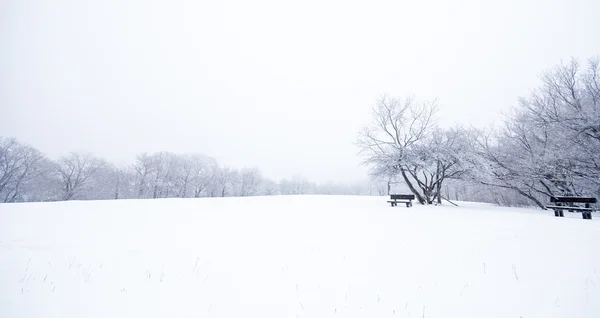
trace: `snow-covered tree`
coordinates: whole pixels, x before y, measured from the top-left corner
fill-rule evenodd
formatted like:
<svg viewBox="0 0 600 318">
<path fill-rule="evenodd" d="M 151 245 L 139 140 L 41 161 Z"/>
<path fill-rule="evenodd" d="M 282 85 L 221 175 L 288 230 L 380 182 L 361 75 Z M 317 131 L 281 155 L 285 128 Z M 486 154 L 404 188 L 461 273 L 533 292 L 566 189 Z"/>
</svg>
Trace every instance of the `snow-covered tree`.
<svg viewBox="0 0 600 318">
<path fill-rule="evenodd" d="M 215 174 L 213 186 L 216 191 L 216 196 L 224 197 L 229 196 L 235 196 L 239 191 L 238 186 L 239 178 L 239 174 L 237 170 L 231 168 L 226 166 L 222 168 L 215 168 Z"/>
<path fill-rule="evenodd" d="M 289 195 L 294 193 L 294 188 L 293 183 L 289 180 L 285 179 L 281 179 L 279 183 L 279 193 L 282 195 Z"/>
<path fill-rule="evenodd" d="M 212 158 L 202 155 L 192 155 L 190 159 L 192 168 L 191 173 L 191 184 L 193 192 L 193 197 L 197 198 L 205 195 L 206 191 L 210 185 L 214 180 L 214 175 L 217 165 L 216 161 Z"/>
<path fill-rule="evenodd" d="M 133 166 L 136 173 L 136 188 L 138 198 L 146 198 L 149 192 L 151 183 L 151 174 L 153 174 L 155 169 L 154 163 L 151 156 L 150 157 L 147 153 L 143 153 L 136 156 L 136 161 Z"/>
<path fill-rule="evenodd" d="M 85 194 L 86 199 L 122 199 L 135 198 L 136 181 L 136 175 L 132 166 L 118 165 L 107 163 L 99 168 L 91 180 L 88 188 L 92 189 Z"/>
<path fill-rule="evenodd" d="M 373 109 L 373 122 L 367 126 L 359 136 L 358 144 L 365 159 L 364 164 L 371 166 L 371 173 L 374 177 L 386 179 L 399 175 L 421 204 L 431 204 L 434 200 L 441 201 L 441 190 L 444 179 L 459 177 L 464 170 L 462 153 L 469 141 L 467 132 L 461 128 L 442 130 L 436 127 L 433 118 L 438 108 L 437 101 L 416 102 L 412 97 L 404 100 L 385 96 L 378 100 Z"/>
<path fill-rule="evenodd" d="M 22 201 L 25 194 L 23 190 L 27 188 L 28 184 L 43 173 L 47 169 L 46 159 L 41 152 L 30 146 L 21 144 L 14 138 L 6 138 L 0 137 L 0 202 L 9 202 Z"/>
<path fill-rule="evenodd" d="M 472 166 L 469 150 L 473 141 L 473 133 L 461 127 L 446 129 L 434 128 L 421 142 L 408 149 L 408 162 L 406 165 L 406 170 L 417 187 L 418 187 L 426 202 L 431 203 L 435 200 L 441 204 L 443 184 L 447 179 L 457 179 L 462 177 Z"/>
<path fill-rule="evenodd" d="M 482 160 L 477 179 L 480 183 L 507 189 L 520 194 L 542 208 L 547 197 L 558 195 L 577 195 L 600 196 L 600 71 L 598 59 L 591 59 L 586 69 L 582 69 L 576 60 L 555 67 L 542 75 L 542 85 L 531 93 L 529 97 L 520 99 L 519 105 L 512 110 L 502 129 L 496 132 L 480 133 L 477 146 L 477 152 Z"/>
<path fill-rule="evenodd" d="M 61 184 L 63 200 L 80 199 L 86 199 L 84 191 L 89 190 L 89 186 L 93 177 L 95 176 L 99 169 L 103 167 L 106 163 L 102 160 L 89 153 L 81 152 L 82 153 L 73 152 L 66 156 L 61 157 L 55 165 L 55 170 L 57 173 Z"/>
<path fill-rule="evenodd" d="M 259 191 L 259 187 L 262 181 L 262 176 L 260 172 L 257 168 L 246 168 L 241 170 L 240 177 L 240 196 L 251 196 L 256 195 Z"/>
<path fill-rule="evenodd" d="M 216 161 L 209 157 L 199 154 L 186 154 L 180 155 L 168 152 L 160 152 L 150 155 L 144 153 L 137 156 L 136 161 L 133 167 L 136 173 L 136 187 L 139 198 L 147 197 L 157 198 L 172 197 L 200 197 L 205 195 L 211 183 L 215 181 L 214 175 L 216 171 Z"/>
<path fill-rule="evenodd" d="M 271 195 L 275 195 L 279 194 L 279 185 L 275 182 L 269 179 L 262 179 L 261 182 L 259 189 L 258 195 L 266 195 L 270 196 Z"/>
</svg>

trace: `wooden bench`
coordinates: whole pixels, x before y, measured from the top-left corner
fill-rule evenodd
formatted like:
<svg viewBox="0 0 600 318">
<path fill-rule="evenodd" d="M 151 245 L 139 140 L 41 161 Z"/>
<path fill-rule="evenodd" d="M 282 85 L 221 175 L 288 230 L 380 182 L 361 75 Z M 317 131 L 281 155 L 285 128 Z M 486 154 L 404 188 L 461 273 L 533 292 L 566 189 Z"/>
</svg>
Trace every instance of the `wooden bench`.
<svg viewBox="0 0 600 318">
<path fill-rule="evenodd" d="M 561 196 L 557 197 L 551 197 L 550 202 L 556 204 L 547 206 L 546 208 L 554 210 L 555 217 L 564 217 L 564 210 L 571 212 L 577 211 L 578 212 L 582 212 L 583 219 L 592 219 L 592 213 L 593 209 L 590 205 L 597 202 L 597 199 L 593 197 L 568 197 Z M 585 204 L 585 207 L 577 206 L 573 205 L 576 204 Z"/>
<path fill-rule="evenodd" d="M 412 195 L 398 194 L 394 194 L 390 195 L 390 200 L 386 202 L 390 203 L 392 207 L 397 206 L 397 203 L 405 203 L 407 208 L 408 207 L 412 207 L 412 202 L 415 198 L 415 196 L 411 194 Z"/>
</svg>

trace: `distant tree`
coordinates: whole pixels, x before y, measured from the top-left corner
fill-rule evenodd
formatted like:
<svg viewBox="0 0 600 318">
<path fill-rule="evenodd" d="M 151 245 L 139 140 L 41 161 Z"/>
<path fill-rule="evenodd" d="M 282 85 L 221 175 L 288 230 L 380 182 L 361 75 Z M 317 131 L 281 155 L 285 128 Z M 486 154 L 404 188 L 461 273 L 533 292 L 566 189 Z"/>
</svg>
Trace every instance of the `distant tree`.
<svg viewBox="0 0 600 318">
<path fill-rule="evenodd" d="M 308 180 L 304 177 L 302 176 L 296 175 L 292 177 L 291 184 L 291 194 L 296 194 L 294 195 L 303 194 L 309 194 L 311 189 L 311 185 Z"/>
<path fill-rule="evenodd" d="M 7 138 L 0 137 L 0 199 L 4 202 L 13 202 L 22 200 L 24 195 L 23 190 L 27 185 L 44 172 L 47 166 L 45 163 L 47 160 L 41 152 L 31 146 L 20 144 L 15 138 Z"/>
<path fill-rule="evenodd" d="M 152 157 L 145 153 L 143 153 L 136 156 L 136 161 L 133 166 L 136 173 L 136 178 L 137 198 L 145 198 L 149 190 L 150 186 L 150 179 L 156 168 L 153 161 Z"/>
<path fill-rule="evenodd" d="M 56 169 L 56 162 L 46 159 L 39 164 L 43 167 L 40 169 L 41 173 L 27 182 L 22 189 L 20 199 L 16 200 L 17 201 L 33 202 L 40 201 L 56 201 L 63 200 L 64 195 L 62 182 Z"/>
<path fill-rule="evenodd" d="M 230 196 L 234 196 L 237 191 L 236 187 L 237 185 L 239 175 L 236 169 L 232 169 L 229 167 L 224 167 L 220 169 L 216 169 L 215 178 L 215 183 L 219 190 L 218 195 L 222 197 Z"/>
<path fill-rule="evenodd" d="M 385 178 L 381 178 L 380 176 L 375 176 L 371 178 L 371 179 L 369 187 L 370 191 L 370 195 L 376 195 L 381 196 L 388 195 L 388 189 L 391 185 L 389 179 L 385 181 Z"/>
<path fill-rule="evenodd" d="M 177 178 L 176 165 L 177 167 L 177 157 L 175 154 L 168 152 L 160 152 L 152 155 L 152 161 L 155 168 L 154 172 L 152 185 L 153 189 L 153 198 L 167 198 L 171 196 L 175 187 L 175 183 Z"/>
<path fill-rule="evenodd" d="M 217 164 L 216 160 L 212 158 L 206 156 L 200 155 L 192 155 L 191 160 L 192 172 L 191 179 L 191 183 L 193 190 L 193 196 L 196 198 L 201 197 L 209 187 L 212 182 L 214 182 L 215 175 L 214 175 Z"/>
<path fill-rule="evenodd" d="M 207 174 L 209 166 L 212 162 L 212 159 L 205 156 L 196 154 L 192 155 L 187 154 L 174 157 L 174 174 L 177 196 L 183 198 L 192 195 L 198 198 L 206 186 L 209 179 Z"/>
<path fill-rule="evenodd" d="M 95 157 L 89 153 L 80 153 L 72 152 L 70 155 L 62 157 L 55 165 L 55 169 L 60 179 L 63 193 L 62 198 L 64 200 L 69 200 L 77 198 L 80 194 L 86 190 L 91 180 L 95 175 L 99 169 L 105 165 L 104 161 Z"/>
<path fill-rule="evenodd" d="M 241 170 L 240 177 L 240 196 L 253 196 L 259 192 L 259 187 L 262 181 L 262 176 L 260 172 L 257 168 L 246 168 Z"/>
<path fill-rule="evenodd" d="M 269 179 L 262 179 L 259 188 L 260 189 L 258 193 L 260 195 L 266 195 L 270 196 L 271 195 L 275 195 L 279 194 L 279 187 L 277 183 Z"/>
<path fill-rule="evenodd" d="M 285 195 L 295 194 L 294 193 L 294 188 L 293 184 L 290 180 L 284 179 L 282 179 L 279 183 L 279 190 L 280 194 Z"/>
<path fill-rule="evenodd" d="M 100 167 L 90 182 L 91 191 L 88 191 L 87 198 L 92 199 L 124 199 L 136 197 L 135 191 L 136 187 L 136 175 L 133 167 L 129 166 L 106 163 Z"/>
<path fill-rule="evenodd" d="M 326 182 L 318 187 L 317 188 L 317 193 L 320 194 L 324 194 L 331 195 L 336 193 L 337 191 L 338 193 L 338 186 L 332 181 L 330 180 Z"/>
</svg>

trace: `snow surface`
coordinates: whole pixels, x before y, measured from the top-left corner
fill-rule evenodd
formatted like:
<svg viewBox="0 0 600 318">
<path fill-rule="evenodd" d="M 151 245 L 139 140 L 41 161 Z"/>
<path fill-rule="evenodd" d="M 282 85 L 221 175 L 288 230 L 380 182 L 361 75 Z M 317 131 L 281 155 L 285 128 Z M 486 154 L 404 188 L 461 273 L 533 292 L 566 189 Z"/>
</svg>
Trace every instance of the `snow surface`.
<svg viewBox="0 0 600 318">
<path fill-rule="evenodd" d="M 388 207 L 384 197 L 316 196 L 278 196 L 245 198 L 136 200 L 8 204 L 0 204 L 0 318 L 59 317 L 262 317 L 503 317 L 600 317 L 600 216 L 584 221 L 579 214 L 566 213 L 566 218 L 554 218 L 553 212 L 498 207 L 474 203 L 461 203 L 461 207 L 441 206 Z"/>
</svg>

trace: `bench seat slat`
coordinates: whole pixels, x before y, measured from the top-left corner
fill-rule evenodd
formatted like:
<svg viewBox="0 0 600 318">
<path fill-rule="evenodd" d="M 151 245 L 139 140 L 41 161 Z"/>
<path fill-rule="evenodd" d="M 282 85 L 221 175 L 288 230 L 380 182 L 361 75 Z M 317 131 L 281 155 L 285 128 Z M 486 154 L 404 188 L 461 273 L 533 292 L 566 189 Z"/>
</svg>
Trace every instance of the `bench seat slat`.
<svg viewBox="0 0 600 318">
<path fill-rule="evenodd" d="M 576 207 L 564 206 L 546 206 L 546 208 L 551 209 L 571 210 L 591 211 L 593 211 L 593 208 Z"/>
<path fill-rule="evenodd" d="M 597 201 L 595 197 L 570 197 L 559 196 L 555 197 L 551 197 L 550 200 L 553 203 L 597 203 Z"/>
<path fill-rule="evenodd" d="M 402 200 L 414 200 L 415 198 L 415 196 L 413 195 L 407 195 L 395 194 L 391 194 L 390 197 L 390 199 L 395 200 L 401 199 Z"/>
</svg>

